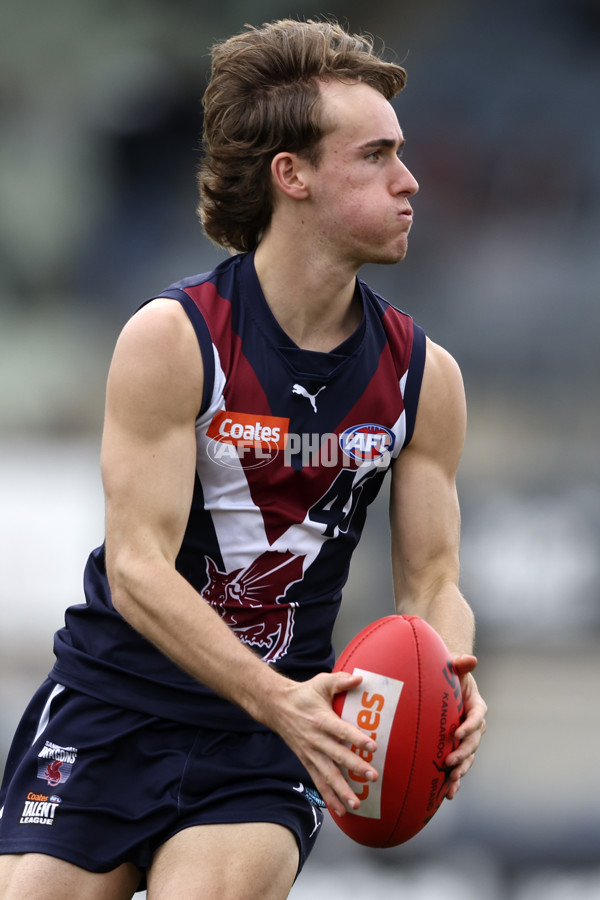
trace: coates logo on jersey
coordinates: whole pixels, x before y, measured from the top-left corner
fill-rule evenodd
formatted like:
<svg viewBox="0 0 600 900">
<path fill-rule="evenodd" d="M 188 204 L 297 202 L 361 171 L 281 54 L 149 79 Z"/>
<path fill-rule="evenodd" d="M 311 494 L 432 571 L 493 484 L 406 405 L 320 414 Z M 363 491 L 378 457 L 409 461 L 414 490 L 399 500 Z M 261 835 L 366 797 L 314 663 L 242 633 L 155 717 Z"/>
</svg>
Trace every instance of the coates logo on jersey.
<svg viewBox="0 0 600 900">
<path fill-rule="evenodd" d="M 341 448 L 347 456 L 361 464 L 389 465 L 390 457 L 395 441 L 395 436 L 389 429 L 381 425 L 368 423 L 354 426 L 345 430 L 340 436 L 339 440 Z"/>
<path fill-rule="evenodd" d="M 239 467 L 240 463 L 246 468 L 258 468 L 271 462 L 285 446 L 289 429 L 289 418 L 277 417 L 261 414 L 250 414 L 221 409 L 212 419 L 207 430 L 207 453 L 217 464 L 227 467 Z"/>
</svg>

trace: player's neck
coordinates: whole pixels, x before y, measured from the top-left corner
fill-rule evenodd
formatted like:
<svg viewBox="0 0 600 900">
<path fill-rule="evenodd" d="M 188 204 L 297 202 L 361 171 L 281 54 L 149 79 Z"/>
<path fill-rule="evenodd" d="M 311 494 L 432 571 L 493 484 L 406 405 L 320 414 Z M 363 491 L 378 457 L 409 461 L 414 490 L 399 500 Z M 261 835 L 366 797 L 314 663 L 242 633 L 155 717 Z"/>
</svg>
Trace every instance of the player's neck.
<svg viewBox="0 0 600 900">
<path fill-rule="evenodd" d="M 314 253 L 307 256 L 295 249 L 277 246 L 277 241 L 264 240 L 255 253 L 255 267 L 266 300 L 273 314 L 282 328 L 297 345 L 304 349 L 328 352 L 336 347 L 350 336 L 360 324 L 362 309 L 360 299 L 355 295 L 356 273 L 323 263 Z"/>
</svg>

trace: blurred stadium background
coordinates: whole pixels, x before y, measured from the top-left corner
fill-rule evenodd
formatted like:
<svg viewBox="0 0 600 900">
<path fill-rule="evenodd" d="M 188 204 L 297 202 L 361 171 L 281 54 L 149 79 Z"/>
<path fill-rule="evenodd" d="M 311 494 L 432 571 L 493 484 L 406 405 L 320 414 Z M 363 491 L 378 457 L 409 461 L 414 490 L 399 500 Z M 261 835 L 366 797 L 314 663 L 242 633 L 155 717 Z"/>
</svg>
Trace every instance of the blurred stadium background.
<svg viewBox="0 0 600 900">
<path fill-rule="evenodd" d="M 408 142 L 405 160 L 421 184 L 408 260 L 399 268 L 364 271 L 369 281 L 455 355 L 464 373 L 471 415 L 460 483 L 463 517 L 463 587 L 479 618 L 480 685 L 490 707 L 488 736 L 456 802 L 446 804 L 424 832 L 404 847 L 379 853 L 354 846 L 330 823 L 292 898 L 378 898 L 515 900 L 600 897 L 600 814 L 598 807 L 600 580 L 599 426 L 600 348 L 600 2 L 593 0 L 399 0 L 394 5 L 331 1 L 325 6 L 268 0 L 211 4 L 190 0 L 53 0 L 10 0 L 2 9 L 0 36 L 0 764 L 25 701 L 51 665 L 51 636 L 67 603 L 78 602 L 86 553 L 103 539 L 102 502 L 98 460 L 105 376 L 116 334 L 138 303 L 180 276 L 210 268 L 222 255 L 203 238 L 194 211 L 201 99 L 211 43 L 243 27 L 283 16 L 332 14 L 383 39 L 409 71 L 408 87 L 396 104 Z M 349 585 L 337 639 L 339 648 L 365 623 L 391 611 L 385 500 L 377 503 Z"/>
</svg>

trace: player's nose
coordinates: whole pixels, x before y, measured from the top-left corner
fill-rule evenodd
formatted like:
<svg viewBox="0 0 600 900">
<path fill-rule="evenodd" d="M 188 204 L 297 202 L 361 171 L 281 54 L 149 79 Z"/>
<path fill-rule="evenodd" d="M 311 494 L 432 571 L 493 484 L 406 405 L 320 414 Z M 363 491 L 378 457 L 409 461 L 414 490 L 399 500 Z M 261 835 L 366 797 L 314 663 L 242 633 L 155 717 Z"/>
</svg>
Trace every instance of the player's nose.
<svg viewBox="0 0 600 900">
<path fill-rule="evenodd" d="M 404 194 L 408 196 L 412 196 L 418 192 L 419 188 L 419 184 L 405 164 L 398 158 L 398 168 L 395 181 L 395 192 L 399 194 Z"/>
</svg>

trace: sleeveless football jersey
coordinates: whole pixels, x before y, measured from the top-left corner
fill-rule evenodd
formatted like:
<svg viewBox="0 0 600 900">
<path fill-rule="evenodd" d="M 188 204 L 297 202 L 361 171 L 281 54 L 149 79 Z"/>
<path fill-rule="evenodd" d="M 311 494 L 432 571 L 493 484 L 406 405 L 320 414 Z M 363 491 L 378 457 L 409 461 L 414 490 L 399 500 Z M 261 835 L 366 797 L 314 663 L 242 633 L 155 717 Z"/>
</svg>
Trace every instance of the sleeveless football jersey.
<svg viewBox="0 0 600 900">
<path fill-rule="evenodd" d="M 330 354 L 302 350 L 282 331 L 266 302 L 255 271 L 253 253 L 230 258 L 210 273 L 185 279 L 159 294 L 180 301 L 196 330 L 205 368 L 204 396 L 196 424 L 197 464 L 191 512 L 176 567 L 245 643 L 291 678 L 305 680 L 333 665 L 332 632 L 353 551 L 359 539 L 369 505 L 376 496 L 384 476 L 412 435 L 425 358 L 425 335 L 413 320 L 356 280 L 364 315 L 358 329 Z M 183 722 L 241 729 L 260 727 L 242 711 L 187 675 L 131 627 L 113 607 L 105 569 L 103 546 L 91 553 L 84 575 L 86 603 L 68 608 L 64 626 L 55 636 L 56 663 L 51 678 L 100 699 Z"/>
</svg>

